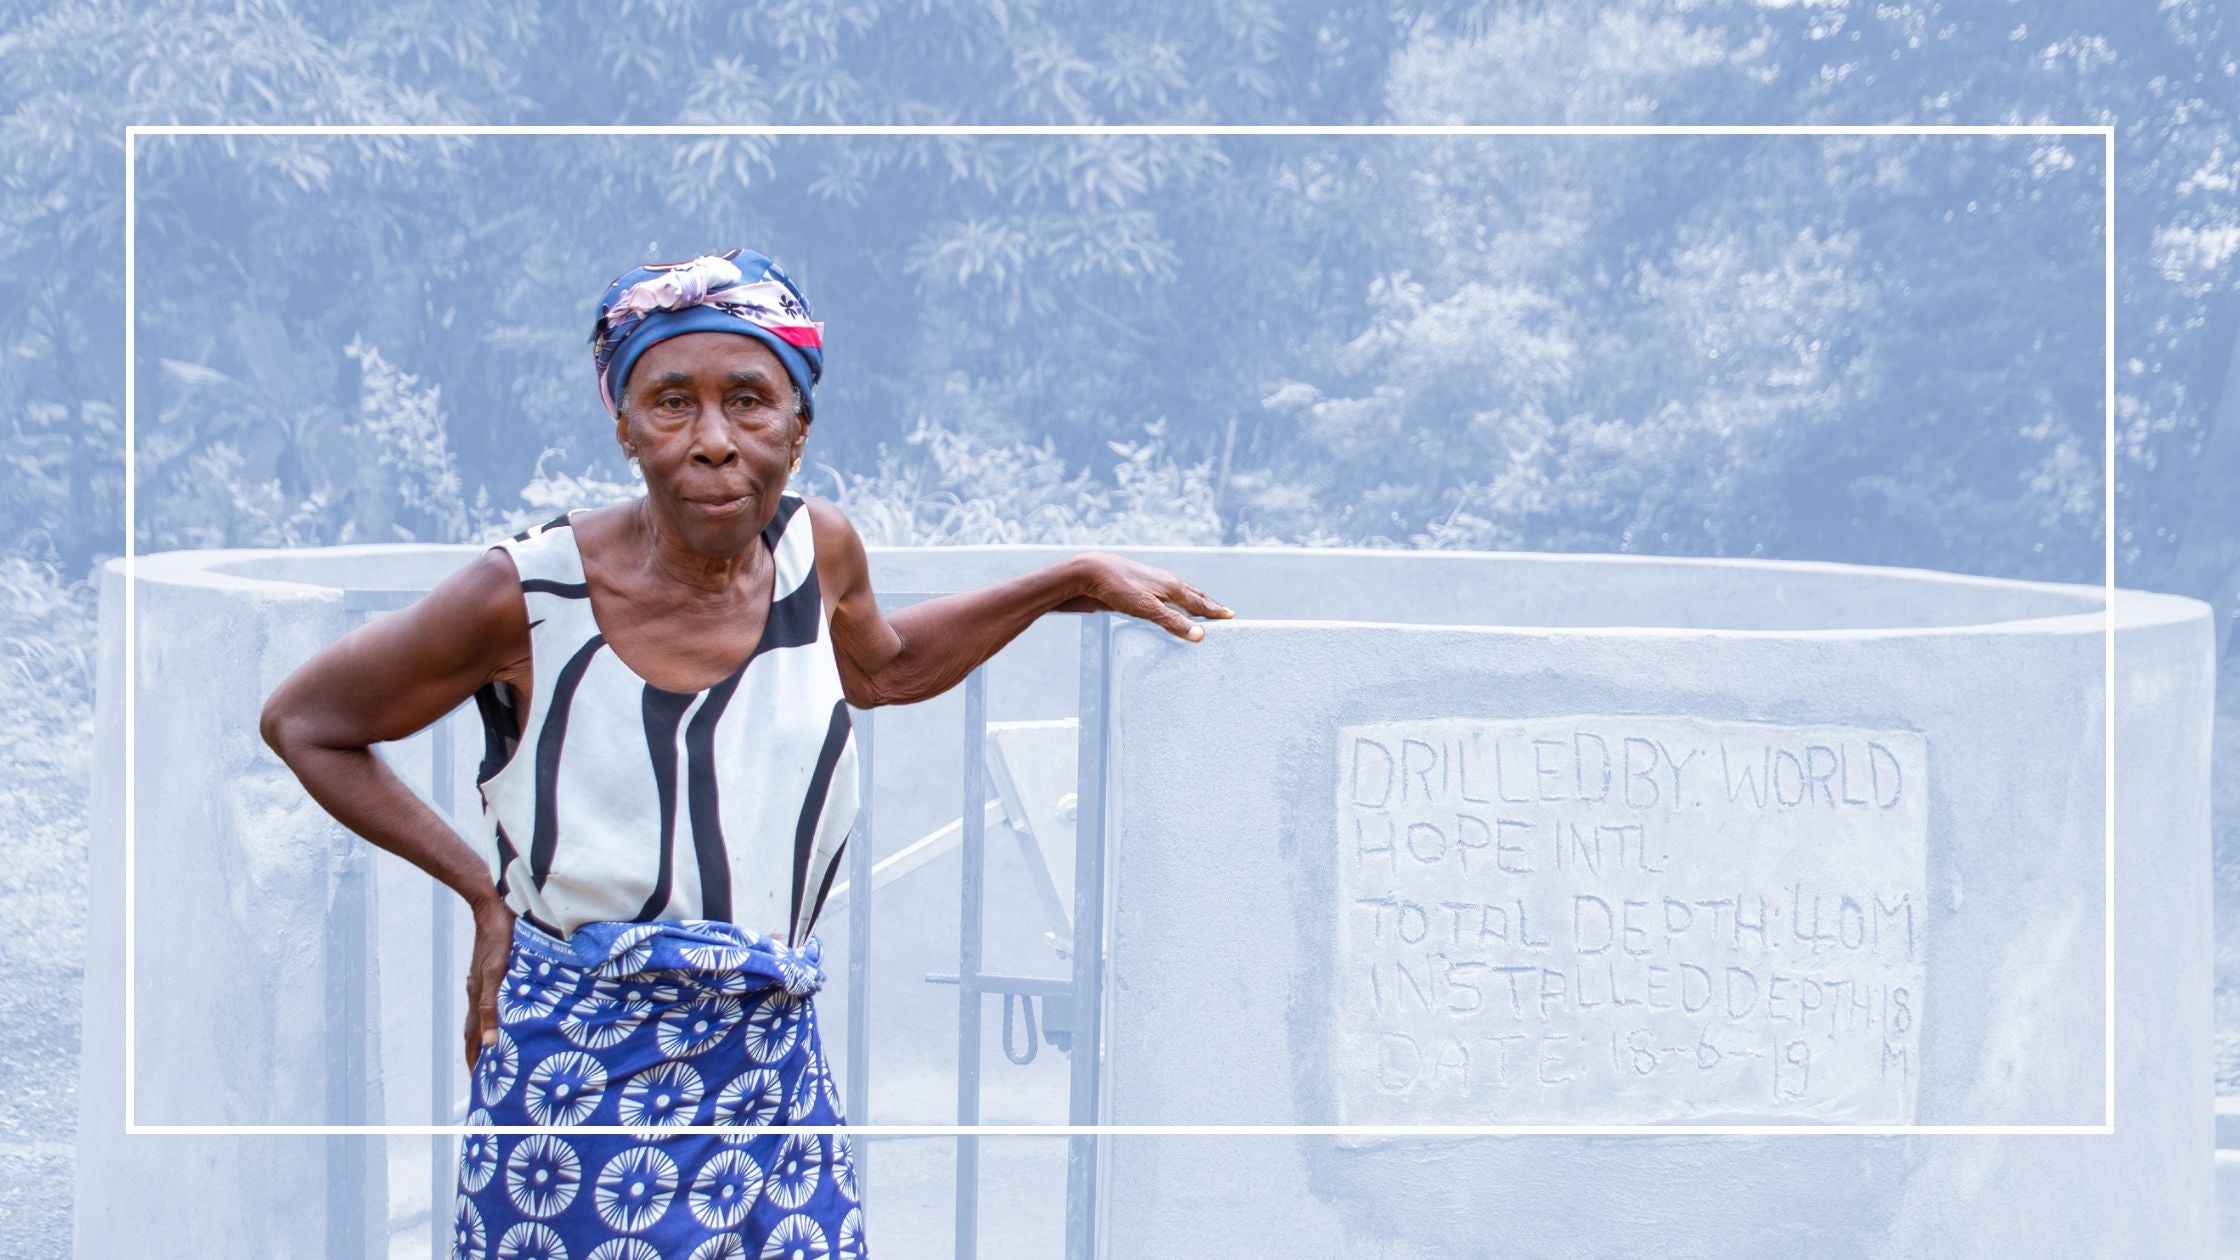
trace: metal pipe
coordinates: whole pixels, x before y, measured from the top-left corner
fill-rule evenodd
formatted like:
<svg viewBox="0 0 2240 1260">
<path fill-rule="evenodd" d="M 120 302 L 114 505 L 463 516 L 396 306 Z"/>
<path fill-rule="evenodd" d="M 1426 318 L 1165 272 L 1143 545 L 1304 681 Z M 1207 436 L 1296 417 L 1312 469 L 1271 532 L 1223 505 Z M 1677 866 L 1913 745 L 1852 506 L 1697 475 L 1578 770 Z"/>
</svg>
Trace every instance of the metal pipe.
<svg viewBox="0 0 2240 1260">
<path fill-rule="evenodd" d="M 327 1109 L 330 1124 L 342 1125 L 367 1124 L 369 925 L 372 892 L 369 844 L 347 833 L 340 849 L 330 854 L 330 898 L 325 945 Z M 370 1184 L 365 1135 L 328 1135 L 326 1146 L 327 1186 L 326 1249 L 329 1256 L 355 1259 L 369 1255 Z M 372 613 L 402 606 L 416 594 L 408 591 L 359 590 L 346 592 L 345 610 L 357 614 L 353 624 L 362 624 Z"/>
<path fill-rule="evenodd" d="M 329 1124 L 365 1125 L 365 1016 L 367 860 L 364 843 L 352 835 L 330 857 L 331 884 L 326 939 L 326 1089 Z M 327 1142 L 327 1198 L 326 1249 L 328 1256 L 353 1260 L 367 1255 L 368 1171 L 363 1135 L 329 1135 Z"/>
<path fill-rule="evenodd" d="M 431 1017 L 436 1035 L 432 1036 L 430 1121 L 441 1126 L 451 1123 L 455 1043 L 446 1036 L 455 1018 L 453 915 L 452 891 L 439 880 L 431 880 Z M 456 1190 L 452 1135 L 440 1133 L 431 1135 L 429 1186 L 431 1258 L 447 1255 L 451 1246 L 452 1196 Z M 454 710 L 437 721 L 431 734 L 430 774 L 435 808 L 448 819 L 454 816 Z"/>
<path fill-rule="evenodd" d="M 958 1124 L 979 1124 L 979 1076 L 983 876 L 984 872 L 985 801 L 984 768 L 986 729 L 985 668 L 977 667 L 965 679 L 964 761 L 963 768 L 962 899 L 960 913 L 959 1018 L 957 1093 Z M 957 1137 L 955 1254 L 958 1260 L 975 1260 L 977 1248 L 978 1138 L 962 1133 Z"/>
<path fill-rule="evenodd" d="M 1100 1115 L 1101 1037 L 1105 833 L 1110 721 L 1109 652 L 1112 613 L 1098 612 L 1085 615 L 1081 626 L 1077 760 L 1075 885 L 1072 940 L 1073 1030 L 1071 1035 L 1069 1124 L 1095 1124 Z M 1094 1133 L 1068 1138 L 1066 1243 L 1067 1260 L 1095 1260 L 1098 1142 Z"/>
<path fill-rule="evenodd" d="M 873 806 L 875 798 L 875 720 L 870 710 L 851 715 L 860 758 L 859 776 L 862 787 L 858 818 L 849 842 L 850 888 L 848 903 L 849 956 L 847 1117 L 854 1123 L 868 1123 L 868 1101 L 870 1044 L 868 1015 L 870 975 L 868 965 L 873 894 Z M 852 1143 L 859 1197 L 868 1202 L 868 1143 L 858 1140 Z"/>
</svg>

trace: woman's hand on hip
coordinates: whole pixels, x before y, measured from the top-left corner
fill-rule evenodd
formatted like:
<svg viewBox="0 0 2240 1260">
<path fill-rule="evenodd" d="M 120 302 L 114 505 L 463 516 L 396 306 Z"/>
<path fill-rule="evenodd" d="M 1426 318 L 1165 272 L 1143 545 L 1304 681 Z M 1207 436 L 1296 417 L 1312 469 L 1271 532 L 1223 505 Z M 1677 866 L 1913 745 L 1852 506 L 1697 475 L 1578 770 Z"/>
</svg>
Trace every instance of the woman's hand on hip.
<svg viewBox="0 0 2240 1260">
<path fill-rule="evenodd" d="M 1056 611 L 1079 612 L 1110 611 L 1128 614 L 1160 625 L 1178 637 L 1193 641 L 1203 638 L 1203 629 L 1190 619 L 1194 616 L 1233 618 L 1233 611 L 1167 570 L 1115 554 L 1094 552 L 1074 557 L 1082 572 L 1083 594 L 1057 605 Z"/>
<path fill-rule="evenodd" d="M 509 964 L 517 912 L 501 901 L 492 900 L 474 910 L 475 936 L 466 984 L 467 1012 L 465 1023 L 465 1052 L 469 1073 L 475 1068 L 481 1049 L 495 1041 L 498 1029 L 497 1004 L 499 989 Z"/>
</svg>

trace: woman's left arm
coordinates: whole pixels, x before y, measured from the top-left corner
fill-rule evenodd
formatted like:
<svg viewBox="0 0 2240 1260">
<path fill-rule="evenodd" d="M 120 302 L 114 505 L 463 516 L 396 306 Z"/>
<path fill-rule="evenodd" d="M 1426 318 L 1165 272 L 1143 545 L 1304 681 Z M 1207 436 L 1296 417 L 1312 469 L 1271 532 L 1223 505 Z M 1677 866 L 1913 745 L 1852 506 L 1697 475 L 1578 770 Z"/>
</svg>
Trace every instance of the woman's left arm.
<svg viewBox="0 0 2240 1260">
<path fill-rule="evenodd" d="M 820 586 L 831 593 L 830 623 L 845 699 L 858 708 L 915 703 L 944 693 L 1046 613 L 1054 611 L 1117 611 L 1149 620 L 1192 642 L 1204 637 L 1191 615 L 1231 618 L 1233 612 L 1168 571 L 1121 556 L 1096 552 L 1081 553 L 1007 581 L 922 602 L 887 616 L 877 607 L 861 537 L 836 506 L 820 498 L 803 496 L 814 528 Z"/>
</svg>

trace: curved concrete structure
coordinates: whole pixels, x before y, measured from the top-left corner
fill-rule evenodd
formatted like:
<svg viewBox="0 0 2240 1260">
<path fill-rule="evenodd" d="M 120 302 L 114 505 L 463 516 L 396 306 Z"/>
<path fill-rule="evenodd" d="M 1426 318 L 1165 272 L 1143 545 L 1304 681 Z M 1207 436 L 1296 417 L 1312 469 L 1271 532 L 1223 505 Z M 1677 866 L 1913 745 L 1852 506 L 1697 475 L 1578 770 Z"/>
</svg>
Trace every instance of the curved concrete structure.
<svg viewBox="0 0 2240 1260">
<path fill-rule="evenodd" d="M 1133 621 L 1116 628 L 1105 1118 L 1112 1123 L 2102 1125 L 2107 1094 L 2104 597 L 2098 589 L 1820 564 L 1334 549 L 1127 548 L 1240 610 L 1193 645 Z M 2120 591 L 2116 606 L 2114 1134 L 1293 1136 L 1111 1137 L 1103 1154 L 1103 1255 L 1347 1255 L 1720 1256 L 1802 1244 L 1832 1255 L 2007 1254 L 2204 1257 L 2211 1253 L 2212 1106 L 2208 769 L 2212 669 L 2208 609 L 2177 597 Z M 255 735 L 262 696 L 346 623 L 338 587 L 426 588 L 474 549 L 378 546 L 166 554 L 139 561 L 136 1082 L 140 1124 L 330 1124 L 325 1023 L 331 854 L 371 848 L 335 828 Z M 122 902 L 122 854 L 122 572 L 105 574 L 80 1170 L 80 1254 L 133 1254 L 159 1220 L 169 1249 L 315 1255 L 333 1237 L 330 1138 L 122 1137 Z M 427 877 L 379 854 L 373 936 L 381 1045 L 364 1104 L 373 1123 L 428 1119 Z M 954 994 L 919 977 L 955 960 L 886 954 L 873 941 L 874 1120 L 942 1123 L 954 1053 L 924 1021 L 953 1019 Z M 959 696 L 878 714 L 878 854 L 958 816 Z M 1076 699 L 1074 620 L 1049 617 L 990 665 L 991 719 L 1069 717 Z M 1075 548 L 875 548 L 881 592 L 966 589 L 1039 566 Z M 984 1120 L 1063 1123 L 1063 1060 L 990 1077 Z M 425 1186 L 426 1139 L 370 1139 L 366 1175 Z M 828 1043 L 845 1044 L 838 1001 L 825 1005 Z M 464 752 L 455 796 L 475 801 Z"/>
</svg>

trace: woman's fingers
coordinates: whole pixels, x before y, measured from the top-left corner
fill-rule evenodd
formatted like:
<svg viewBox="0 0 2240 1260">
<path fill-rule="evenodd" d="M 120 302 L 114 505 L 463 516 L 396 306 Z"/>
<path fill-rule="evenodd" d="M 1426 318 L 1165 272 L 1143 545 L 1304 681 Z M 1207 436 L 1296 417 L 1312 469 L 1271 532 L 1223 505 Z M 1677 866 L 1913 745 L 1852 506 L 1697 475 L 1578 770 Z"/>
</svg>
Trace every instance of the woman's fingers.
<svg viewBox="0 0 2240 1260">
<path fill-rule="evenodd" d="M 1153 592 L 1160 613 L 1155 619 L 1179 636 L 1191 641 L 1202 640 L 1205 629 L 1190 619 L 1192 615 L 1227 618 L 1233 616 L 1233 612 L 1209 597 L 1204 592 L 1172 575 L 1161 572 L 1162 584 Z"/>
<path fill-rule="evenodd" d="M 464 1022 L 464 1050 L 468 1071 L 472 1071 L 476 1065 L 481 1037 L 482 1008 L 479 998 L 479 967 L 470 970 L 466 986 L 466 1016 Z"/>
<path fill-rule="evenodd" d="M 495 1040 L 496 1026 L 493 997 L 493 982 L 496 978 L 484 950 L 478 948 L 467 986 L 466 1055 L 470 1072 L 478 1061 L 481 1051 Z"/>
<path fill-rule="evenodd" d="M 483 1049 L 495 1042 L 498 1029 L 497 998 L 511 950 L 515 917 L 509 910 L 501 909 L 488 914 L 477 914 L 475 937 L 466 985 L 467 1013 L 464 1032 L 467 1063 L 471 1072 Z"/>
<path fill-rule="evenodd" d="M 1178 582 L 1177 587 L 1181 595 L 1176 601 L 1200 615 L 1220 617 L 1233 617 L 1233 610 L 1215 601 L 1196 586 Z"/>
<path fill-rule="evenodd" d="M 498 988 L 501 981 L 501 968 L 494 966 L 487 968 L 479 1000 L 481 1045 L 487 1046 L 495 1042 L 498 1030 L 497 1003 Z"/>
<path fill-rule="evenodd" d="M 1142 591 L 1138 616 L 1160 625 L 1179 637 L 1192 641 L 1202 639 L 1204 630 L 1187 615 L 1167 602 L 1159 591 Z"/>
<path fill-rule="evenodd" d="M 1127 558 L 1099 553 L 1094 558 L 1094 575 L 1087 591 L 1056 606 L 1061 611 L 1117 610 L 1160 625 L 1183 640 L 1198 641 L 1204 637 L 1204 629 L 1192 620 L 1193 616 L 1232 618 L 1235 612 L 1169 571 Z"/>
</svg>

